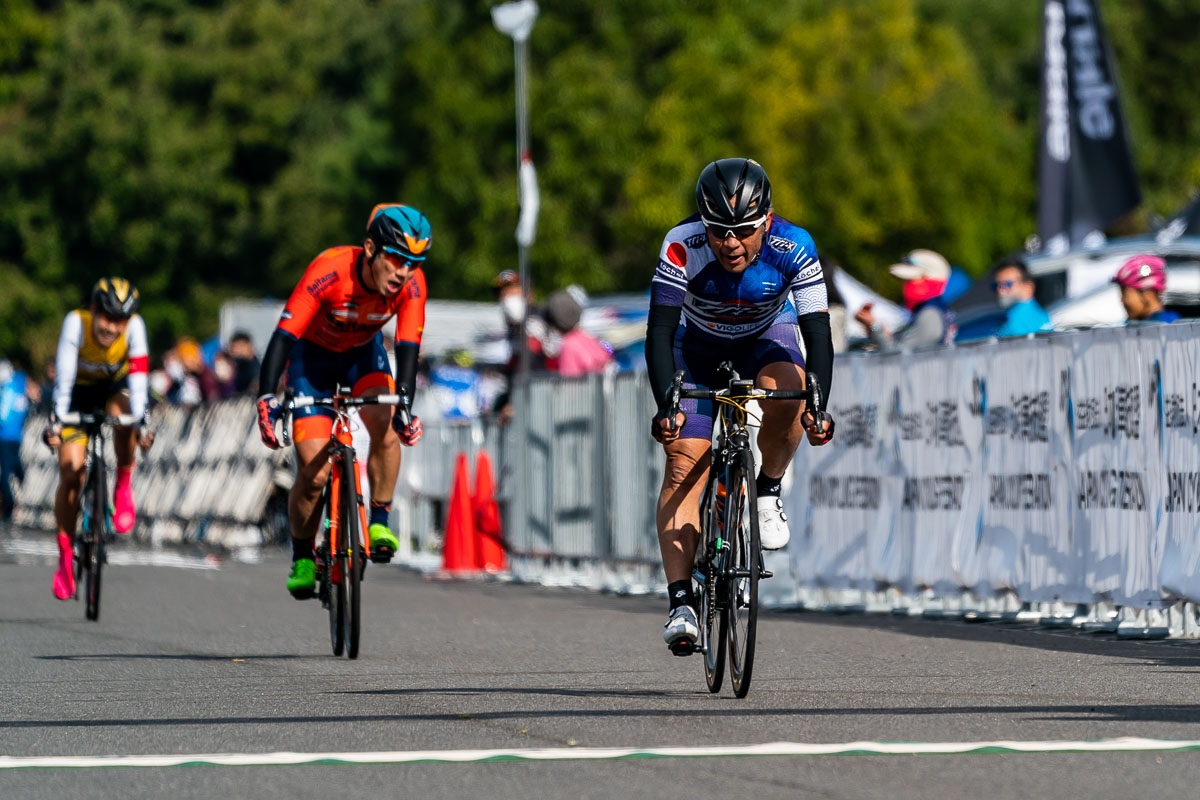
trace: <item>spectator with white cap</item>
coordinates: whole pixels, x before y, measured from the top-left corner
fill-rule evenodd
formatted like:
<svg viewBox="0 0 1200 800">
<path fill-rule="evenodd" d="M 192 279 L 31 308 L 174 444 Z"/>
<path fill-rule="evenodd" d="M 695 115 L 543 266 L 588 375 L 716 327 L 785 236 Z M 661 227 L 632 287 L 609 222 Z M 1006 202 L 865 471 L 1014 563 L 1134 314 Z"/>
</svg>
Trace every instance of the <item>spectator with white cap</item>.
<svg viewBox="0 0 1200 800">
<path fill-rule="evenodd" d="M 909 348 L 948 343 L 953 340 L 955 331 L 952 315 L 942 297 L 951 273 L 949 262 L 937 252 L 925 249 L 916 249 L 904 256 L 902 260 L 889 268 L 890 273 L 904 282 L 902 293 L 904 305 L 912 313 L 909 322 L 894 334 L 888 331 L 872 312 L 870 302 L 857 311 L 854 318 L 867 329 L 871 341 L 881 349 Z"/>
<path fill-rule="evenodd" d="M 1125 308 L 1129 321 L 1161 322 L 1168 323 L 1181 319 L 1179 314 L 1164 307 L 1162 297 L 1166 287 L 1165 261 L 1157 256 L 1142 254 L 1128 259 L 1117 272 L 1112 281 L 1120 287 L 1122 304 Z"/>
</svg>

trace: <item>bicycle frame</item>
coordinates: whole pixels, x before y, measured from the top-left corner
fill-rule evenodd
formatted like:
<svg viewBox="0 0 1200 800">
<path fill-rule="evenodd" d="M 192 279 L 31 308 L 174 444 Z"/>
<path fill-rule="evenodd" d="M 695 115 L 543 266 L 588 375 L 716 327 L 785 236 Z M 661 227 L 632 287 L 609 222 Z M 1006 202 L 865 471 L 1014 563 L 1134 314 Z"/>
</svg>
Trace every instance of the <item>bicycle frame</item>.
<svg viewBox="0 0 1200 800">
<path fill-rule="evenodd" d="M 347 462 L 351 465 L 349 471 L 357 498 L 360 521 L 360 531 L 365 532 L 367 528 L 367 519 L 361 485 L 360 466 L 353 445 L 349 417 L 342 405 L 335 405 L 335 422 L 331 433 L 332 465 L 329 488 L 331 501 L 331 507 L 341 496 L 342 482 L 346 477 L 343 473 Z M 336 553 L 339 546 L 341 519 L 339 514 L 334 513 L 329 516 L 330 521 L 328 533 L 330 552 Z M 360 536 L 367 557 L 370 558 L 370 549 L 369 536 Z"/>
</svg>

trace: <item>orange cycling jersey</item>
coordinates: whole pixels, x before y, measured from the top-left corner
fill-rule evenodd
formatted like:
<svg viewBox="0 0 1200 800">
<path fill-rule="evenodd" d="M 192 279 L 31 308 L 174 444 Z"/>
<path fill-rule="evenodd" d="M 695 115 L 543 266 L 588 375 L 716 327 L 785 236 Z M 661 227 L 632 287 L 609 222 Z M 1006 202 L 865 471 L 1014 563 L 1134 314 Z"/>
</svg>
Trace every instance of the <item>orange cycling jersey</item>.
<svg viewBox="0 0 1200 800">
<path fill-rule="evenodd" d="M 277 327 L 286 333 L 332 351 L 343 352 L 367 343 L 378 333 L 392 316 L 397 316 L 395 341 L 420 345 L 425 316 L 426 286 L 423 271 L 417 268 L 397 295 L 389 299 L 365 288 L 360 271 L 366 267 L 361 258 L 363 247 L 343 246 L 324 251 L 308 267 L 303 278 L 288 300 Z"/>
</svg>

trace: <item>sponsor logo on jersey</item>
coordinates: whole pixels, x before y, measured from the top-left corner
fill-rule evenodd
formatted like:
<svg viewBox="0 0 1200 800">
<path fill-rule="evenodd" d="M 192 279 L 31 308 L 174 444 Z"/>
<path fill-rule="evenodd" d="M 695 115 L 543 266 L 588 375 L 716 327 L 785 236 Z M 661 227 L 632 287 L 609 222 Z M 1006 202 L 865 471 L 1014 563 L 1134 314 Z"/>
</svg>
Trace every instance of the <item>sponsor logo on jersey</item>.
<svg viewBox="0 0 1200 800">
<path fill-rule="evenodd" d="M 705 292 L 716 292 L 716 287 L 714 281 L 710 280 L 706 283 Z"/>
<path fill-rule="evenodd" d="M 691 249 L 699 249 L 706 243 L 706 236 L 703 232 L 689 237 L 684 240 L 684 244 Z"/>
<path fill-rule="evenodd" d="M 803 266 L 796 276 L 796 280 L 802 281 L 815 278 L 821 274 L 821 267 L 818 261 L 814 260 L 810 263 Z"/>
<path fill-rule="evenodd" d="M 330 272 L 318 278 L 306 287 L 307 291 L 315 298 L 318 298 L 325 287 L 333 282 L 337 279 L 337 272 Z"/>
<path fill-rule="evenodd" d="M 796 249 L 797 243 L 783 237 L 772 235 L 768 239 L 769 246 L 778 251 L 786 253 L 791 253 Z"/>
<path fill-rule="evenodd" d="M 667 249 L 667 260 L 672 264 L 681 269 L 686 267 L 688 259 L 685 247 L 680 242 L 672 242 Z"/>
</svg>

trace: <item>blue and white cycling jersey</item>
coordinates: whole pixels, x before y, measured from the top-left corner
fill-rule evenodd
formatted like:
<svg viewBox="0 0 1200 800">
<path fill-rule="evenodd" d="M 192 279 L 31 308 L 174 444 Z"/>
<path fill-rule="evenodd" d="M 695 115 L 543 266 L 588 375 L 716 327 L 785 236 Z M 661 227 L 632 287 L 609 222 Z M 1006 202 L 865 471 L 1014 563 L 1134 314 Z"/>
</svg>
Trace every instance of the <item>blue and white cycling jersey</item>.
<svg viewBox="0 0 1200 800">
<path fill-rule="evenodd" d="M 665 236 L 651 290 L 651 304 L 682 306 L 683 327 L 688 336 L 699 335 L 722 343 L 756 337 L 778 320 L 795 322 L 796 316 L 829 309 L 822 269 L 812 237 L 807 231 L 779 217 L 775 217 L 758 259 L 739 274 L 730 273 L 719 264 L 707 241 L 704 227 L 698 213 L 677 225 Z"/>
</svg>

